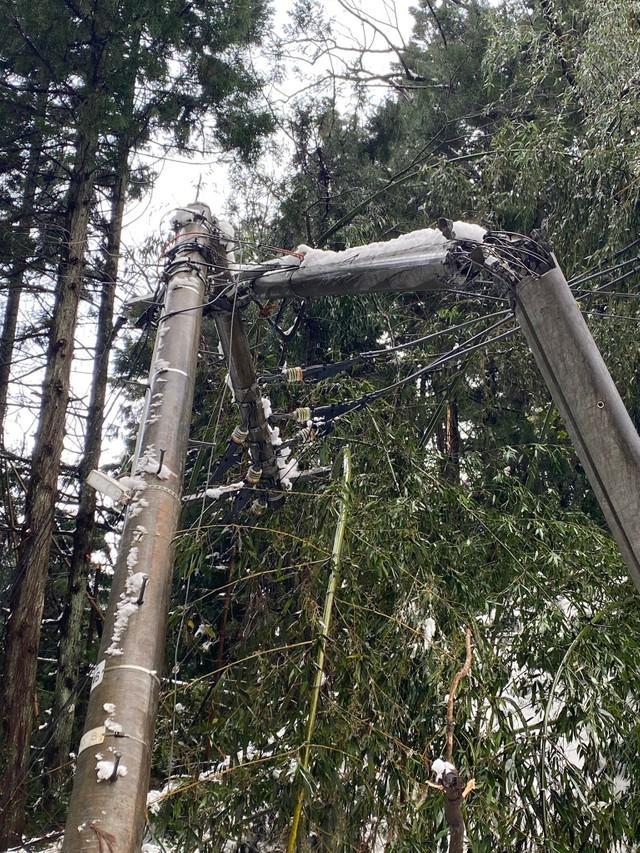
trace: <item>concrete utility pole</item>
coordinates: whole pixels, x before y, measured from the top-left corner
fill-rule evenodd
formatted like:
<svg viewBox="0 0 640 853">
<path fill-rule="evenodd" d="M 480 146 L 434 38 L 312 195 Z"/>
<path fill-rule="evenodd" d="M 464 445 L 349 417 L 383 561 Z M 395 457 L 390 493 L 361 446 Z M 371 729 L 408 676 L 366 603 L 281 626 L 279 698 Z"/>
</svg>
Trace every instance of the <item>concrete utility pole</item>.
<svg viewBox="0 0 640 853">
<path fill-rule="evenodd" d="M 128 485 L 132 497 L 126 516 L 97 665 L 95 669 L 83 737 L 78 750 L 77 765 L 63 847 L 65 853 L 116 851 L 120 853 L 138 853 L 143 839 L 152 745 L 166 645 L 166 628 L 174 550 L 173 542 L 180 514 L 182 481 L 191 417 L 202 310 L 214 229 L 208 206 L 195 203 L 179 211 L 177 238 L 171 249 L 165 301 L 156 338 L 149 379 L 149 402 L 139 429 L 139 453 Z"/>
<path fill-rule="evenodd" d="M 640 439 L 561 270 L 556 266 L 542 275 L 525 278 L 514 287 L 516 316 L 561 415 L 615 540 L 619 547 L 635 585 L 640 590 Z"/>
</svg>

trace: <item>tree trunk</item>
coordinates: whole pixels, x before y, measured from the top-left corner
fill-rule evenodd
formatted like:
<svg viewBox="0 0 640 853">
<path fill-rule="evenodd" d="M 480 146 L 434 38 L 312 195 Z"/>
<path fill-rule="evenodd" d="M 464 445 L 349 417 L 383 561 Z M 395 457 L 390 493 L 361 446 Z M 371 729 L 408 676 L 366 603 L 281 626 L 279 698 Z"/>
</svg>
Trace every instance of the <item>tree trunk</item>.
<svg viewBox="0 0 640 853">
<path fill-rule="evenodd" d="M 39 122 L 43 120 L 48 98 L 48 92 L 45 87 L 36 98 L 35 109 L 35 125 L 32 134 L 24 181 L 23 198 L 17 224 L 19 252 L 12 265 L 12 269 L 8 276 L 8 291 L 4 322 L 0 338 L 0 447 L 4 446 L 4 424 L 6 416 L 9 379 L 23 283 L 30 253 L 29 233 L 33 225 L 34 213 L 34 206 L 37 184 L 37 174 L 42 157 L 42 148 L 43 132 Z"/>
<path fill-rule="evenodd" d="M 66 231 L 67 239 L 59 269 L 38 428 L 35 441 L 30 482 L 26 500 L 23 533 L 18 555 L 15 580 L 11 592 L 3 680 L 3 731 L 6 747 L 3 774 L 0 784 L 0 850 L 19 838 L 23 823 L 30 741 L 36 692 L 37 657 L 52 535 L 59 468 L 62 451 L 77 314 L 82 282 L 90 208 L 93 193 L 95 161 L 98 139 L 97 97 L 90 92 L 81 109 L 74 161 L 67 200 Z"/>
<path fill-rule="evenodd" d="M 444 773 L 442 781 L 444 792 L 444 803 L 445 815 L 449 830 L 449 853 L 464 853 L 465 827 L 462 809 L 464 786 L 457 771 L 453 769 Z"/>
<path fill-rule="evenodd" d="M 103 282 L 99 314 L 91 396 L 89 404 L 83 458 L 80 464 L 80 486 L 79 505 L 73 539 L 65 615 L 62 623 L 58 665 L 52 715 L 55 725 L 44 761 L 51 771 L 68 763 L 75 715 L 74 693 L 77 687 L 80 666 L 85 650 L 81 635 L 86 599 L 87 581 L 91 565 L 91 545 L 94 529 L 96 498 L 95 490 L 86 484 L 86 478 L 91 470 L 98 467 L 102 445 L 102 434 L 110 352 L 112 343 L 114 302 L 119 259 L 123 215 L 129 176 L 128 163 L 129 147 L 127 141 L 122 140 L 119 151 L 116 180 L 111 201 L 111 216 L 105 251 L 105 259 L 102 277 Z"/>
</svg>

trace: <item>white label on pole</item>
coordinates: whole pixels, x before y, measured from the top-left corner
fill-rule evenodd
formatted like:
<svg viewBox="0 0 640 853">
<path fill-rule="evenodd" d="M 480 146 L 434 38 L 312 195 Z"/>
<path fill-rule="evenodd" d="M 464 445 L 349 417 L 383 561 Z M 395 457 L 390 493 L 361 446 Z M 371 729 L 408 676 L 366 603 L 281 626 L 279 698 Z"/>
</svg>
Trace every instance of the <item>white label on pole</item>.
<svg viewBox="0 0 640 853">
<path fill-rule="evenodd" d="M 104 675 L 106 660 L 103 660 L 96 664 L 93 669 L 92 674 L 92 678 L 90 692 L 92 692 L 96 687 L 102 683 Z"/>
<path fill-rule="evenodd" d="M 104 743 L 105 728 L 104 726 L 100 726 L 87 731 L 82 737 L 79 746 L 78 755 L 82 753 L 85 749 Z"/>
</svg>

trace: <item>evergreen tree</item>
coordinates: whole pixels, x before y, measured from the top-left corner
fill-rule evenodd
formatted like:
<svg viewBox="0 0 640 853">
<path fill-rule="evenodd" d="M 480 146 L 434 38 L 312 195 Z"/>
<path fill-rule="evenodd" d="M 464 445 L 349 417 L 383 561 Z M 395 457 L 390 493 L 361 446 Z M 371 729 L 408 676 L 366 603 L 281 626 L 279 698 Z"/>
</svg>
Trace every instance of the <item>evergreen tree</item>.
<svg viewBox="0 0 640 853">
<path fill-rule="evenodd" d="M 56 81 L 64 94 L 75 132 L 64 218 L 64 228 L 38 429 L 25 508 L 25 517 L 10 604 L 3 675 L 6 699 L 3 711 L 5 742 L 1 836 L 4 845 L 19 831 L 22 818 L 36 682 L 36 661 L 48 567 L 59 464 L 62 451 L 77 312 L 82 287 L 90 217 L 103 139 L 108 146 L 109 134 L 125 134 L 129 151 L 163 127 L 174 132 L 177 143 L 187 143 L 193 122 L 208 109 L 214 114 L 213 131 L 223 146 L 251 153 L 255 148 L 258 136 L 268 128 L 268 120 L 250 109 L 249 98 L 257 83 L 242 63 L 242 47 L 256 38 L 264 21 L 265 10 L 261 2 L 251 3 L 236 12 L 223 5 L 197 4 L 180 9 L 173 4 L 112 3 L 106 4 L 59 4 L 57 9 L 19 6 L 10 14 L 13 30 L 33 53 L 32 62 L 58 74 Z M 57 32 L 66 38 L 50 45 L 48 22 L 50 14 L 58 14 Z M 130 104 L 128 113 L 122 114 L 122 104 Z"/>
</svg>

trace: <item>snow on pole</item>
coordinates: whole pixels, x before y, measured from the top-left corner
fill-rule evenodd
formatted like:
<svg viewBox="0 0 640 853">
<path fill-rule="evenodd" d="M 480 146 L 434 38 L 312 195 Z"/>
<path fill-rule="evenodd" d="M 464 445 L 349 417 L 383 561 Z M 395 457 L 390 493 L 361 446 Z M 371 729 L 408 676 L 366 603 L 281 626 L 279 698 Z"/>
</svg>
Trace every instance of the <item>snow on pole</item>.
<svg viewBox="0 0 640 853">
<path fill-rule="evenodd" d="M 63 846 L 64 853 L 101 852 L 100 832 L 108 833 L 118 853 L 134 853 L 141 849 L 146 816 L 145 807 L 160 683 L 159 676 L 164 663 L 165 639 L 175 535 L 180 513 L 183 470 L 189 432 L 207 267 L 212 240 L 212 219 L 207 205 L 195 204 L 181 210 L 176 239 L 168 252 L 167 285 L 150 371 L 148 396 L 138 434 L 138 451 L 131 475 L 117 482 L 129 499 L 96 670 L 101 675 L 93 680 L 83 736 L 78 751 L 77 766 Z"/>
</svg>

